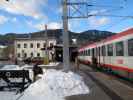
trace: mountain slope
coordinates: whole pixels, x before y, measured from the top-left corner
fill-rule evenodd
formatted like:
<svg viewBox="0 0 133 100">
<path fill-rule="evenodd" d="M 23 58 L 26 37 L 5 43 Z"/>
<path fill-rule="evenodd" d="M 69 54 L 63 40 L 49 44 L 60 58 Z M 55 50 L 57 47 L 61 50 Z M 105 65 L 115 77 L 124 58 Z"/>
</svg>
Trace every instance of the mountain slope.
<svg viewBox="0 0 133 100">
<path fill-rule="evenodd" d="M 71 44 L 72 42 L 73 37 L 75 40 L 76 38 L 79 45 L 80 45 L 90 42 L 98 41 L 99 40 L 105 38 L 109 36 L 114 35 L 114 33 L 106 31 L 90 30 L 87 31 L 79 33 L 70 32 L 69 30 L 69 36 Z M 0 35 L 0 44 L 7 45 L 13 44 L 14 40 L 17 38 L 38 38 L 42 37 L 41 38 L 45 36 L 45 31 L 41 31 L 37 32 L 24 34 L 10 33 L 4 35 Z M 62 29 L 58 29 L 54 30 L 47 30 L 48 37 L 53 37 L 57 39 L 58 43 L 62 43 Z"/>
</svg>

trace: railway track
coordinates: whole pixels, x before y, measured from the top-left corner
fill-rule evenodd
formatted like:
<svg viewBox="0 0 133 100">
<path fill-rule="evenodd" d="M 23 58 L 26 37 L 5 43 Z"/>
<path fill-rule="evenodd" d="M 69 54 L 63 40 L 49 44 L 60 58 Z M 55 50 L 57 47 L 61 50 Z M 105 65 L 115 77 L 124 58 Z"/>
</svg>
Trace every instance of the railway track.
<svg viewBox="0 0 133 100">
<path fill-rule="evenodd" d="M 88 71 L 97 71 L 102 73 L 114 79 L 115 80 L 116 80 L 122 83 L 123 84 L 124 84 L 130 87 L 131 88 L 133 88 L 133 81 L 129 80 L 118 75 L 114 74 L 111 72 L 109 72 L 97 69 L 93 69 L 93 68 L 87 65 L 84 65 L 90 68 L 89 69 Z"/>
<path fill-rule="evenodd" d="M 93 74 L 92 76 L 89 72 L 85 71 L 85 75 L 86 74 L 99 86 L 109 97 L 113 100 L 125 100 L 122 98 L 114 92 L 104 84 L 98 80 L 94 77 L 93 78 Z"/>
<path fill-rule="evenodd" d="M 118 81 L 124 84 L 130 86 L 128 87 L 133 88 L 133 81 L 129 80 L 126 78 L 124 78 L 111 72 L 102 71 L 98 70 L 99 71 L 105 74 L 106 75 L 110 76 L 108 77 L 113 77 L 113 79 Z"/>
<path fill-rule="evenodd" d="M 81 64 L 80 68 L 81 66 L 80 70 L 85 73 L 88 77 L 90 77 L 91 80 L 95 82 L 97 86 L 98 86 L 113 100 L 133 100 L 130 98 L 133 98 L 133 94 L 130 92 L 133 92 L 133 84 L 130 82 L 126 80 L 124 80 L 120 78 L 118 78 L 118 77 L 111 74 L 106 73 L 98 71 L 97 69 L 92 69 L 92 68 L 85 65 L 83 65 L 84 66 L 88 67 L 86 68 L 88 69 L 84 68 L 86 69 L 82 68 L 82 66 Z"/>
</svg>

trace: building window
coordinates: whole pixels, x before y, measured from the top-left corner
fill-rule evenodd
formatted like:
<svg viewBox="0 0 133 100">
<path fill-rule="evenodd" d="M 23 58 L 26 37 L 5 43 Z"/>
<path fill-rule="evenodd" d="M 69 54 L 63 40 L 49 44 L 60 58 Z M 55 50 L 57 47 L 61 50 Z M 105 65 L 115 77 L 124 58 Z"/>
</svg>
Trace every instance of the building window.
<svg viewBox="0 0 133 100">
<path fill-rule="evenodd" d="M 18 53 L 17 56 L 19 59 L 21 57 L 20 53 Z"/>
<path fill-rule="evenodd" d="M 133 39 L 129 39 L 131 40 L 128 40 L 128 56 L 133 56 Z"/>
<path fill-rule="evenodd" d="M 123 42 L 120 42 L 116 43 L 116 56 L 124 56 L 124 47 Z"/>
<path fill-rule="evenodd" d="M 50 47 L 53 48 L 54 44 L 53 46 L 53 43 L 50 43 Z"/>
<path fill-rule="evenodd" d="M 106 56 L 106 50 L 105 46 L 102 46 L 102 56 Z"/>
<path fill-rule="evenodd" d="M 28 57 L 27 56 L 27 53 L 24 53 L 24 58 Z"/>
<path fill-rule="evenodd" d="M 37 48 L 40 48 L 40 43 L 37 43 Z"/>
<path fill-rule="evenodd" d="M 37 53 L 37 57 L 40 57 L 40 53 Z"/>
<path fill-rule="evenodd" d="M 46 47 L 46 43 L 43 43 L 43 47 L 45 48 Z"/>
<path fill-rule="evenodd" d="M 33 48 L 33 43 L 31 43 L 30 46 L 30 48 Z"/>
<path fill-rule="evenodd" d="M 113 56 L 113 44 L 109 44 L 108 46 L 107 44 L 108 52 L 108 56 Z"/>
<path fill-rule="evenodd" d="M 17 48 L 21 48 L 21 45 L 19 44 L 17 44 Z"/>
<path fill-rule="evenodd" d="M 25 42 L 24 44 L 24 48 L 27 48 L 27 44 Z"/>
<path fill-rule="evenodd" d="M 30 55 L 31 55 L 32 58 L 34 56 L 32 51 Z"/>
</svg>

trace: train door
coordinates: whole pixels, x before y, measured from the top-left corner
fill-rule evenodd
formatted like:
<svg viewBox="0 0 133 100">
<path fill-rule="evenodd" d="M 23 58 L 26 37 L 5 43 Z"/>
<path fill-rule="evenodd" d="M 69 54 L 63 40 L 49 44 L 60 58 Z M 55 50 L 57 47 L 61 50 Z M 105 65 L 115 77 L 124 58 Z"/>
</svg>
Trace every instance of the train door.
<svg viewBox="0 0 133 100">
<path fill-rule="evenodd" d="M 97 65 L 97 58 L 96 55 L 97 57 L 97 52 L 96 48 L 93 48 L 92 51 L 92 65 L 96 67 Z"/>
<path fill-rule="evenodd" d="M 99 46 L 97 51 L 98 57 L 97 56 L 98 60 L 98 67 L 100 65 L 101 55 L 100 53 L 101 49 Z"/>
<path fill-rule="evenodd" d="M 92 50 L 92 58 L 94 58 L 94 47 Z"/>
<path fill-rule="evenodd" d="M 101 63 L 104 64 L 105 64 L 105 60 L 106 52 L 106 48 L 104 44 L 101 49 L 101 57 L 102 55 Z"/>
</svg>

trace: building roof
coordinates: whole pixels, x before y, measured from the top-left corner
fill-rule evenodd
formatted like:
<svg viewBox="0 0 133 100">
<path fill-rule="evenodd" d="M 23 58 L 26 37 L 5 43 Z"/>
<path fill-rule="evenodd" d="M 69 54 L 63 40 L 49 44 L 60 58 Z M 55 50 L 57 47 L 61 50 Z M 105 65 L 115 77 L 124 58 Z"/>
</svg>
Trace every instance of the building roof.
<svg viewBox="0 0 133 100">
<path fill-rule="evenodd" d="M 16 38 L 15 41 L 19 41 L 28 40 L 26 41 L 33 40 L 46 40 L 46 38 Z M 57 39 L 53 37 L 49 37 L 51 38 L 48 38 L 48 40 L 55 40 Z"/>
</svg>

